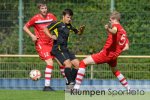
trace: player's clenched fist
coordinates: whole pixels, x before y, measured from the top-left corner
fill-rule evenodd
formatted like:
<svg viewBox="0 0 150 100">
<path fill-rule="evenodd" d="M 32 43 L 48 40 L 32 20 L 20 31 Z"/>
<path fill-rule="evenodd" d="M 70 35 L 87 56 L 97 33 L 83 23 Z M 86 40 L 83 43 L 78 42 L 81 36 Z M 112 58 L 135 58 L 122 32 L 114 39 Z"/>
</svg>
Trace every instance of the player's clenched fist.
<svg viewBox="0 0 150 100">
<path fill-rule="evenodd" d="M 78 31 L 79 31 L 78 34 L 80 35 L 84 32 L 85 26 L 86 25 L 81 25 Z"/>
<path fill-rule="evenodd" d="M 108 28 L 109 28 L 107 23 L 105 26 L 106 31 Z"/>
<path fill-rule="evenodd" d="M 36 42 L 38 38 L 34 35 L 31 36 L 33 42 Z"/>
</svg>

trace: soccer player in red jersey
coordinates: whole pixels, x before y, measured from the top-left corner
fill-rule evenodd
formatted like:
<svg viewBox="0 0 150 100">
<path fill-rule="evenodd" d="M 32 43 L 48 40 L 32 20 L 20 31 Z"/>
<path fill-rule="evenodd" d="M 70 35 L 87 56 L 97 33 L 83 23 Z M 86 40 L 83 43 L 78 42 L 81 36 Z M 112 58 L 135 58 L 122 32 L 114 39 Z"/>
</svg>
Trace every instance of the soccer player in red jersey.
<svg viewBox="0 0 150 100">
<path fill-rule="evenodd" d="M 53 21 L 56 21 L 57 20 L 55 16 L 51 13 L 49 13 L 47 12 L 47 8 L 46 4 L 40 3 L 39 5 L 38 3 L 39 14 L 34 15 L 25 25 L 23 29 L 24 29 L 24 30 L 31 38 L 34 43 L 35 41 L 35 46 L 36 50 L 39 55 L 40 58 L 45 61 L 47 65 L 46 64 L 45 75 L 45 86 L 43 90 L 44 91 L 49 91 L 53 90 L 50 86 L 51 75 L 53 67 L 53 59 L 52 61 L 53 56 L 50 53 L 52 49 L 53 44 L 53 40 L 46 35 L 43 30 L 46 27 Z M 35 34 L 32 33 L 29 28 L 31 27 L 34 27 L 34 32 Z"/>
<path fill-rule="evenodd" d="M 74 89 L 79 89 L 80 87 L 81 81 L 82 81 L 85 74 L 85 69 L 87 65 L 92 64 L 99 64 L 106 63 L 110 66 L 113 73 L 119 80 L 122 85 L 128 90 L 130 89 L 130 88 L 126 79 L 125 78 L 117 68 L 117 59 L 120 54 L 124 51 L 128 49 L 129 49 L 129 43 L 126 32 L 122 26 L 121 27 L 120 20 L 120 13 L 116 11 L 115 11 L 111 13 L 110 17 L 110 21 L 111 27 L 109 25 L 105 25 L 105 29 L 107 30 L 108 34 L 108 36 L 105 44 L 103 48 L 99 53 L 93 54 L 90 56 L 84 59 L 80 62 L 80 64 L 76 79 L 76 83 L 74 87 Z"/>
</svg>

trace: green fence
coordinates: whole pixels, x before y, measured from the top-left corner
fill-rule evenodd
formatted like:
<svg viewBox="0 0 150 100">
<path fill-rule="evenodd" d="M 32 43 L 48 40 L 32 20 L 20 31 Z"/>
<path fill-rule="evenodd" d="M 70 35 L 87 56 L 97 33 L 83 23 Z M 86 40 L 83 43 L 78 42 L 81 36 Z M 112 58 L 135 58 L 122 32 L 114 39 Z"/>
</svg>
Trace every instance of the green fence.
<svg viewBox="0 0 150 100">
<path fill-rule="evenodd" d="M 32 55 L 27 55 L 29 56 L 23 57 L 26 55 L 20 56 L 15 56 L 17 57 L 7 55 L 7 58 L 6 55 L 0 55 L 0 78 L 29 78 L 29 72 L 33 69 L 37 69 L 41 71 L 42 73 L 42 78 L 44 78 L 44 72 L 46 64 L 42 61 L 39 59 L 37 55 L 33 57 Z M 140 80 L 146 79 L 150 80 L 150 60 L 150 56 L 140 57 L 135 56 L 134 58 L 131 56 L 127 57 L 119 57 L 118 62 L 118 67 L 121 72 L 129 79 L 142 79 Z M 102 64 L 98 65 L 89 65 L 86 69 L 86 73 L 85 78 L 90 79 L 116 79 L 112 73 L 110 67 L 106 64 Z M 53 78 L 62 78 L 62 75 L 60 74 L 59 67 L 57 63 L 54 63 L 54 69 L 52 75 Z M 84 58 L 80 58 L 78 59 L 82 59 Z"/>
</svg>

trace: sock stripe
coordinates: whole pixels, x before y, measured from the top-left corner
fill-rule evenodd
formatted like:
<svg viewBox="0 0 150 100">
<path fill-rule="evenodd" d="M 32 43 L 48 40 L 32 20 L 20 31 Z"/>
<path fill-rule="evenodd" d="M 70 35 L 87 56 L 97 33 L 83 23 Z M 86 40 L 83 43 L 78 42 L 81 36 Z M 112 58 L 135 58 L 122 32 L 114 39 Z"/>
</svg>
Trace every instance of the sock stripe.
<svg viewBox="0 0 150 100">
<path fill-rule="evenodd" d="M 46 68 L 51 69 L 53 69 L 53 66 L 49 65 L 47 65 Z"/>
<path fill-rule="evenodd" d="M 127 79 L 124 78 L 119 81 L 122 82 Z"/>
<path fill-rule="evenodd" d="M 120 82 L 123 84 L 127 82 L 125 79 L 123 82 Z"/>
<path fill-rule="evenodd" d="M 66 67 L 64 66 L 59 66 L 60 69 L 64 69 Z"/>
<path fill-rule="evenodd" d="M 127 82 L 125 83 L 121 85 L 127 85 L 129 83 Z"/>
<path fill-rule="evenodd" d="M 53 66 L 49 65 L 47 65 L 45 71 L 45 86 L 50 86 L 51 76 L 51 74 L 53 70 Z"/>
<path fill-rule="evenodd" d="M 76 78 L 76 83 L 74 87 L 75 89 L 79 89 L 85 74 L 85 69 L 86 65 L 82 60 L 80 63 L 78 72 Z"/>
<path fill-rule="evenodd" d="M 125 77 L 119 72 L 121 71 L 116 71 L 114 74 L 119 80 L 121 84 L 125 87 L 128 87 L 128 82 L 127 82 Z"/>
<path fill-rule="evenodd" d="M 48 77 L 45 77 L 46 80 L 50 80 L 52 78 Z"/>
<path fill-rule="evenodd" d="M 82 80 L 83 79 L 77 78 L 76 79 L 76 80 L 81 82 Z"/>
<path fill-rule="evenodd" d="M 81 73 L 77 73 L 77 75 L 83 76 L 85 75 Z"/>
</svg>

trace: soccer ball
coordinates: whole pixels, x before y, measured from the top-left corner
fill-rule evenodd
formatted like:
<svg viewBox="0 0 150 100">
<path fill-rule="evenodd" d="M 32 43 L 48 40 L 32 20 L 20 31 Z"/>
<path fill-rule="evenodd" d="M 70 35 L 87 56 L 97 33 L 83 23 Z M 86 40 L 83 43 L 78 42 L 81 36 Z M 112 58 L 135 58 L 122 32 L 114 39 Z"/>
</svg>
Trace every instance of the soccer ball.
<svg viewBox="0 0 150 100">
<path fill-rule="evenodd" d="M 39 80 L 41 76 L 41 72 L 39 70 L 35 69 L 33 70 L 31 70 L 29 74 L 30 78 L 35 81 Z"/>
</svg>

